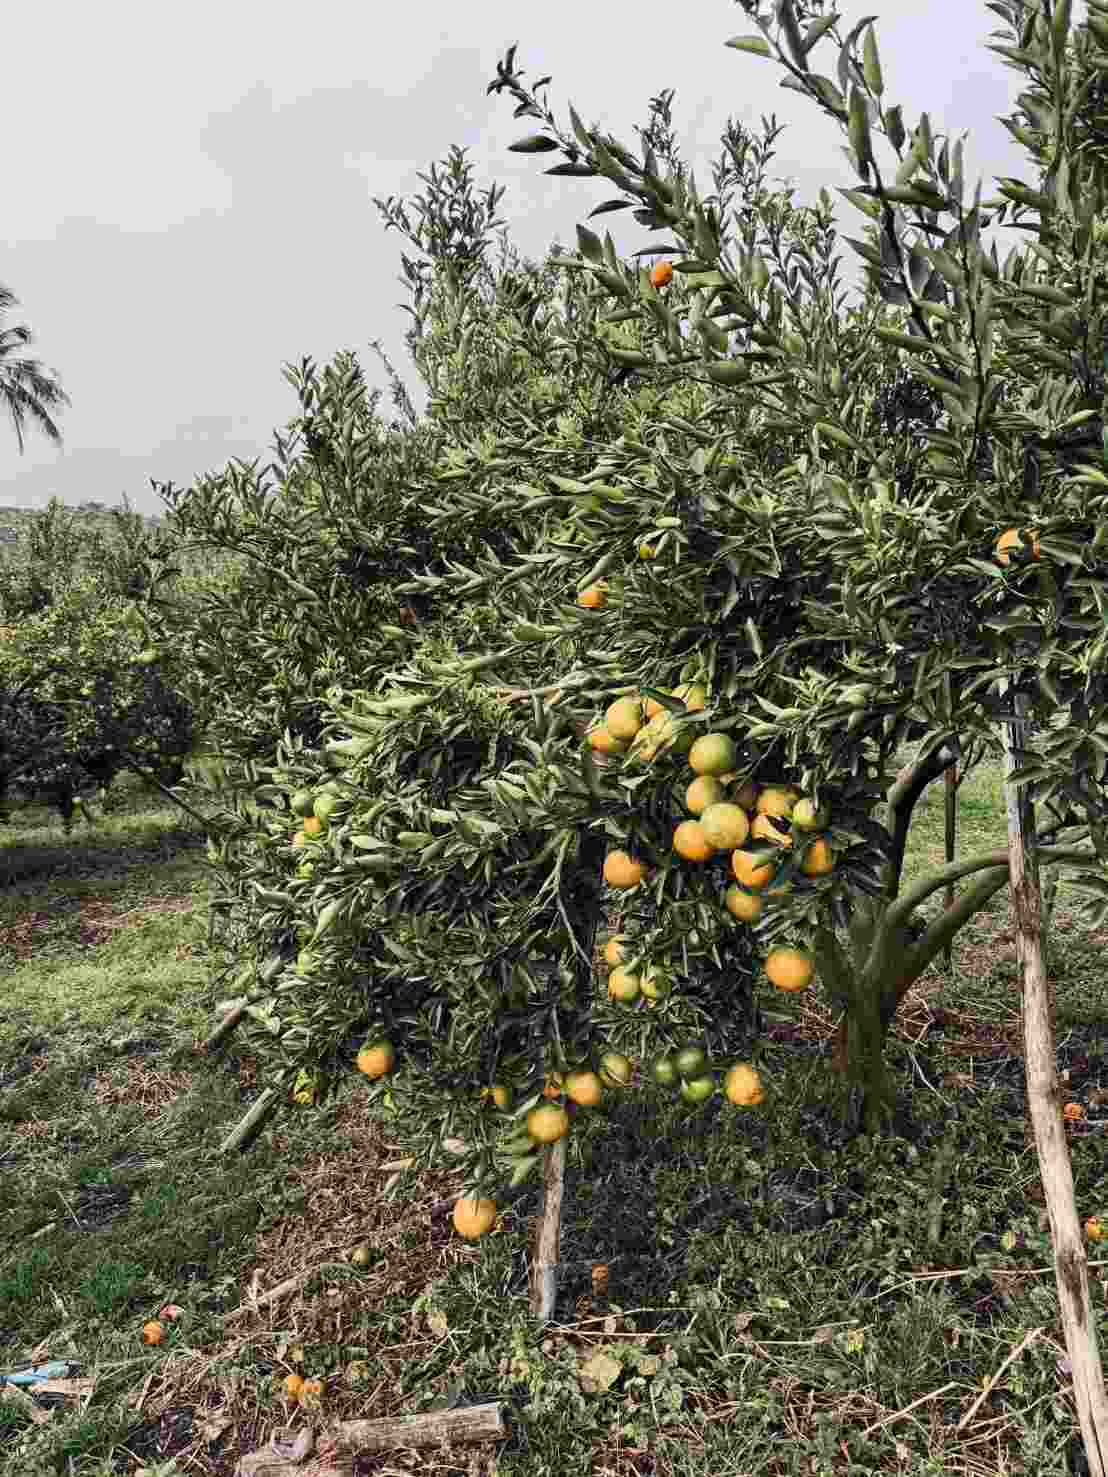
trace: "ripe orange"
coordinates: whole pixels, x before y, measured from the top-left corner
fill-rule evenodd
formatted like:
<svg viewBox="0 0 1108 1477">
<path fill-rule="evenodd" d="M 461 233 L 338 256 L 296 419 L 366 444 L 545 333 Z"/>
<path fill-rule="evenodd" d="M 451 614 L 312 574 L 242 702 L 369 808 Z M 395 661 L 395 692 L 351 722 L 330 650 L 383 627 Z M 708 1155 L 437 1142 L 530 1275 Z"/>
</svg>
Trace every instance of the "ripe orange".
<svg viewBox="0 0 1108 1477">
<path fill-rule="evenodd" d="M 621 1053 L 609 1052 L 601 1058 L 599 1074 L 604 1085 L 611 1087 L 625 1087 L 630 1083 L 633 1072 L 633 1064 L 630 1059 Z"/>
<path fill-rule="evenodd" d="M 322 1379 L 309 1379 L 304 1381 L 297 1397 L 299 1405 L 306 1407 L 318 1406 L 324 1389 Z"/>
<path fill-rule="evenodd" d="M 561 1073 L 553 1072 L 546 1080 L 543 1090 L 543 1096 L 548 1099 L 558 1098 L 562 1095 L 564 1080 Z"/>
<path fill-rule="evenodd" d="M 737 751 L 734 742 L 728 735 L 721 733 L 709 733 L 698 738 L 693 744 L 688 756 L 690 768 L 698 775 L 718 776 L 734 769 L 737 759 Z"/>
<path fill-rule="evenodd" d="M 1080 1120 L 1084 1115 L 1084 1109 L 1079 1103 L 1071 1102 L 1065 1105 L 1063 1109 L 1063 1117 L 1068 1120 L 1075 1121 Z"/>
<path fill-rule="evenodd" d="M 283 1380 L 283 1387 L 287 1397 L 291 1399 L 297 1399 L 304 1386 L 304 1379 L 298 1374 L 294 1373 L 290 1373 Z"/>
<path fill-rule="evenodd" d="M 1092 1241 L 1099 1241 L 1105 1239 L 1108 1233 L 1102 1221 L 1097 1217 L 1092 1217 L 1087 1220 L 1084 1227 L 1088 1239 Z"/>
<path fill-rule="evenodd" d="M 724 1089 L 727 1097 L 734 1105 L 742 1107 L 755 1106 L 763 1102 L 765 1094 L 760 1075 L 750 1064 L 740 1062 L 734 1064 L 728 1071 L 724 1080 Z"/>
<path fill-rule="evenodd" d="M 479 1199 L 462 1197 L 455 1203 L 452 1216 L 454 1226 L 459 1235 L 470 1240 L 478 1239 L 492 1228 L 496 1220 L 497 1208 L 493 1200 L 486 1198 Z"/>
<path fill-rule="evenodd" d="M 807 950 L 782 946 L 771 950 L 764 963 L 765 972 L 771 983 L 780 990 L 790 993 L 801 991 L 809 986 L 815 974 L 815 965 L 813 957 Z"/>
<path fill-rule="evenodd" d="M 700 822 L 689 820 L 680 823 L 675 829 L 673 839 L 673 850 L 684 859 L 696 862 L 706 861 L 713 855 L 714 849 L 708 840 Z"/>
<path fill-rule="evenodd" d="M 511 1106 L 511 1091 L 505 1084 L 495 1083 L 483 1089 L 481 1095 L 483 1100 L 491 1100 L 498 1109 L 505 1111 Z"/>
<path fill-rule="evenodd" d="M 642 704 L 637 698 L 625 697 L 616 700 L 607 708 L 604 719 L 605 725 L 614 738 L 621 741 L 628 741 L 634 738 L 643 726 L 643 717 Z"/>
<path fill-rule="evenodd" d="M 787 787 L 769 786 L 761 792 L 756 803 L 757 814 L 779 817 L 789 817 L 799 797 L 795 791 Z"/>
<path fill-rule="evenodd" d="M 596 752 L 606 755 L 616 755 L 624 753 L 627 747 L 625 743 L 615 737 L 603 723 L 589 730 L 587 737 L 591 748 Z"/>
<path fill-rule="evenodd" d="M 304 819 L 302 825 L 302 830 L 305 835 L 309 837 L 317 837 L 326 829 L 327 823 L 326 821 L 317 816 L 313 815 Z"/>
<path fill-rule="evenodd" d="M 761 898 L 741 888 L 734 883 L 727 888 L 724 897 L 725 908 L 739 921 L 753 923 L 760 915 L 763 907 Z"/>
<path fill-rule="evenodd" d="M 710 806 L 722 803 L 726 793 L 723 785 L 719 779 L 713 776 L 701 776 L 690 783 L 686 791 L 686 806 L 695 815 L 700 816 Z"/>
<path fill-rule="evenodd" d="M 835 863 L 833 851 L 826 840 L 821 837 L 812 842 L 808 848 L 801 865 L 801 869 L 806 876 L 813 877 L 824 876 L 833 871 Z"/>
<path fill-rule="evenodd" d="M 793 809 L 791 818 L 794 825 L 802 831 L 819 831 L 824 829 L 828 822 L 828 813 L 825 807 L 817 810 L 811 799 L 804 797 L 797 802 Z"/>
<path fill-rule="evenodd" d="M 647 720 L 652 719 L 660 715 L 666 714 L 668 710 L 657 700 L 653 698 L 646 698 L 644 705 L 644 713 Z"/>
<path fill-rule="evenodd" d="M 643 862 L 630 856 L 625 850 L 619 849 L 609 853 L 604 863 L 603 876 L 606 883 L 616 889 L 631 889 L 639 885 L 646 878 L 646 868 Z"/>
<path fill-rule="evenodd" d="M 622 963 L 627 956 L 626 946 L 628 936 L 620 934 L 609 938 L 605 945 L 603 953 L 604 960 L 609 966 L 614 967 Z"/>
<path fill-rule="evenodd" d="M 363 1045 L 356 1058 L 356 1067 L 371 1080 L 375 1080 L 391 1072 L 395 1064 L 395 1052 L 391 1043 L 386 1040 L 374 1040 Z"/>
<path fill-rule="evenodd" d="M 578 605 L 588 609 L 601 609 L 606 605 L 607 599 L 606 588 L 602 585 L 595 585 L 589 587 L 578 595 L 577 600 Z"/>
<path fill-rule="evenodd" d="M 735 803 L 719 802 L 705 808 L 701 814 L 699 823 L 709 844 L 716 850 L 730 850 L 742 845 L 750 833 L 750 822 L 745 811 Z"/>
<path fill-rule="evenodd" d="M 610 998 L 620 1003 L 631 1004 L 638 998 L 640 991 L 640 981 L 639 976 L 630 972 L 622 967 L 617 967 L 610 972 L 608 983 L 608 993 Z"/>
<path fill-rule="evenodd" d="M 651 272 L 650 279 L 652 285 L 655 289 L 659 289 L 669 284 L 673 277 L 673 267 L 669 261 L 660 261 L 654 265 Z"/>
<path fill-rule="evenodd" d="M 557 1141 L 569 1132 L 570 1120 L 565 1108 L 548 1103 L 535 1107 L 526 1117 L 526 1129 L 529 1135 L 538 1142 L 550 1144 Z"/>
<path fill-rule="evenodd" d="M 566 1095 L 574 1101 L 583 1106 L 596 1106 L 601 1100 L 603 1093 L 602 1085 L 599 1077 L 594 1071 L 582 1069 L 571 1073 L 566 1077 L 565 1087 Z"/>
<path fill-rule="evenodd" d="M 164 1327 L 158 1320 L 151 1320 L 144 1324 L 142 1331 L 142 1338 L 144 1343 L 151 1346 L 160 1344 L 164 1337 Z"/>
<path fill-rule="evenodd" d="M 791 847 L 793 843 L 792 836 L 786 831 L 781 831 L 768 814 L 757 813 L 750 827 L 750 837 L 756 841 L 764 841 L 784 847 Z"/>
<path fill-rule="evenodd" d="M 753 852 L 739 848 L 732 853 L 732 870 L 737 881 L 752 891 L 758 891 L 767 885 L 773 878 L 776 872 L 776 867 L 771 861 L 759 866 L 752 861 Z"/>
<path fill-rule="evenodd" d="M 1011 527 L 1001 535 L 996 544 L 996 560 L 1006 566 L 1010 561 L 1008 549 L 1022 546 L 1024 552 L 1030 552 L 1034 559 L 1040 559 L 1041 549 L 1038 534 L 1029 528 L 1021 531 Z"/>
</svg>

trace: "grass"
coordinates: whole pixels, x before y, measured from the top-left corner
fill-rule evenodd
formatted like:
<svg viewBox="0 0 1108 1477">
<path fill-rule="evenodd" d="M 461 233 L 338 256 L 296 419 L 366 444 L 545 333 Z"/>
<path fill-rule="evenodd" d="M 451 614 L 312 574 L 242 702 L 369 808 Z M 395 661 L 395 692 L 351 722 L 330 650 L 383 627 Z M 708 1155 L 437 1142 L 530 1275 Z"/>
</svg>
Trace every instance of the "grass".
<svg viewBox="0 0 1108 1477">
<path fill-rule="evenodd" d="M 1035 1156 L 1026 1146 L 1016 967 L 1003 891 L 956 941 L 952 974 L 935 967 L 904 1002 L 891 1048 L 903 1113 L 897 1136 L 847 1141 L 824 1093 L 827 1040 L 835 1022 L 816 996 L 773 998 L 773 1029 L 758 1051 L 769 1093 L 762 1109 L 740 1112 L 718 1096 L 697 1112 L 657 1087 L 638 1085 L 580 1118 L 570 1147 L 557 1324 L 540 1333 L 529 1320 L 526 1260 L 540 1200 L 534 1184 L 504 1199 L 499 1231 L 473 1247 L 450 1232 L 457 1178 L 445 1169 L 402 1179 L 399 1199 L 384 1198 L 404 1147 L 355 1084 L 336 1104 L 279 1118 L 247 1155 L 225 1160 L 215 1151 L 255 1094 L 253 1065 L 232 1046 L 218 1063 L 194 1054 L 228 986 L 209 981 L 204 842 L 159 798 L 122 784 L 117 810 L 65 838 L 55 817 L 28 805 L 1 830 L 0 959 L 7 985 L 0 1009 L 0 1372 L 22 1361 L 75 1360 L 70 1384 L 34 1400 L 12 1386 L 0 1391 L 0 1477 L 229 1474 L 278 1428 L 319 1419 L 285 1403 L 278 1382 L 290 1370 L 324 1379 L 323 1416 L 370 1418 L 423 1411 L 452 1391 L 507 1401 L 513 1434 L 495 1449 L 357 1456 L 353 1470 L 680 1477 L 807 1474 L 1065 1474 L 1075 1421 Z M 1072 913 L 1062 887 L 1053 932 L 1059 1066 L 1086 1119 L 1068 1127 L 1080 1214 L 1108 1211 L 1101 1103 L 1108 1100 L 1103 945 Z M 961 792 L 959 854 L 1005 842 L 1000 769 L 990 765 L 970 776 Z M 912 832 L 905 881 L 943 861 L 942 783 L 923 797 Z M 164 1343 L 145 1347 L 141 1325 L 169 1305 Z M 307 1280 L 267 1305 L 250 1299 L 306 1272 Z M 364 1269 L 343 1260 L 363 1240 L 371 1250 Z M 1092 1283 L 1102 1345 L 1103 1282 Z M 608 1267 L 607 1289 L 593 1287 L 596 1266 Z M 1091 1248 L 1091 1278 L 1108 1269 Z"/>
</svg>

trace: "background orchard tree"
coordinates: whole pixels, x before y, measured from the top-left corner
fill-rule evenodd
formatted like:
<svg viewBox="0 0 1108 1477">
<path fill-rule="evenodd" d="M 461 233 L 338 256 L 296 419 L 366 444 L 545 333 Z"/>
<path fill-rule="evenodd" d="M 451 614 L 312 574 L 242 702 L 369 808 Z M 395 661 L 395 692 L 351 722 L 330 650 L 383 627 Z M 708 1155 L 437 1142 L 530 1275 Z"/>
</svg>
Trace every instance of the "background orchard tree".
<svg viewBox="0 0 1108 1477">
<path fill-rule="evenodd" d="M 645 150 L 641 165 L 619 145 L 585 129 L 571 109 L 574 138 L 558 140 L 551 120 L 518 85 L 511 51 L 490 90 L 506 88 L 549 127 L 515 146 L 527 153 L 562 149 L 584 175 L 590 167 L 642 201 L 647 225 L 681 238 L 679 270 L 717 271 L 715 300 L 757 321 L 753 340 L 789 363 L 807 403 L 796 423 L 811 436 L 811 451 L 795 463 L 793 487 L 812 500 L 796 523 L 795 548 L 822 534 L 835 558 L 827 596 L 811 615 L 830 639 L 848 637 L 855 665 L 852 685 L 825 660 L 785 699 L 756 694 L 770 715 L 727 714 L 750 748 L 773 744 L 837 817 L 848 748 L 885 738 L 911 713 L 932 729 L 923 757 L 970 734 L 996 747 L 996 727 L 1031 710 L 1049 728 L 1038 755 L 1011 750 L 1013 841 L 1008 852 L 959 866 L 982 874 L 976 886 L 912 948 L 902 933 L 908 910 L 945 878 L 929 879 L 896 902 L 897 860 L 891 838 L 850 825 L 863 842 L 827 897 L 785 906 L 780 926 L 807 925 L 826 987 L 846 1006 L 848 1058 L 865 1060 L 868 1096 L 880 1102 L 882 1025 L 916 967 L 992 888 L 1010 879 L 1020 914 L 1029 1097 L 1055 1240 L 1059 1292 L 1087 1452 L 1095 1470 L 1103 1472 L 1108 1420 L 1058 1099 L 1039 928 L 1038 865 L 1045 861 L 1086 862 L 1081 881 L 1100 899 L 1108 887 L 1103 762 L 1104 694 L 1090 678 L 1103 649 L 1104 471 L 1090 463 L 1067 475 L 1050 452 L 1052 438 L 1097 414 L 1059 343 L 1103 345 L 1103 282 L 1095 249 L 1105 202 L 1104 149 L 1075 150 L 1073 123 L 1088 77 L 1069 63 L 1070 5 L 992 5 L 1013 26 L 1016 47 L 998 48 L 1020 70 L 1035 71 L 1053 110 L 1027 107 L 1051 147 L 1040 190 L 1002 180 L 998 220 L 1012 201 L 1038 215 L 1036 251 L 1051 271 L 1047 284 L 1033 254 L 1011 253 L 1004 268 L 980 247 L 980 187 L 969 212 L 964 208 L 961 145 L 936 153 L 925 113 L 907 151 L 899 107 L 882 106 L 883 75 L 868 18 L 840 46 L 839 85 L 810 71 L 808 58 L 836 20 L 819 16 L 804 34 L 808 11 L 786 0 L 777 9 L 776 57 L 789 73 L 784 84 L 810 96 L 847 131 L 861 187 L 843 194 L 881 226 L 880 251 L 860 245 L 910 303 L 908 334 L 882 325 L 877 336 L 911 354 L 922 379 L 941 390 L 951 425 L 929 433 L 927 498 L 893 499 L 887 458 L 865 440 L 857 410 L 864 395 L 836 395 L 828 325 L 799 312 L 784 280 L 769 286 L 766 263 L 751 250 L 736 268 L 727 258 L 719 216 Z M 649 280 L 621 281 L 609 241 L 578 228 L 584 268 L 656 326 L 654 349 L 660 363 L 683 358 L 670 315 L 653 302 Z M 1033 805 L 1059 799 L 1082 819 L 1094 852 L 1036 846 Z M 709 329 L 700 334 L 700 372 L 764 395 L 774 377 L 755 378 L 757 355 L 727 356 Z M 923 590 L 971 617 L 952 634 L 929 630 L 926 650 L 918 642 Z M 1095 3 L 1074 47 L 1086 55 L 1108 42 L 1104 8 Z M 995 359 L 1025 386 L 1019 411 L 1001 416 Z M 1007 521 L 1035 533 L 1025 556 L 995 553 Z M 872 149 L 879 128 L 900 160 L 894 185 L 884 182 Z M 736 38 L 729 44 L 756 56 L 771 57 L 770 26 L 747 4 L 765 36 Z M 994 448 L 995 484 L 981 483 L 978 449 L 988 439 Z M 849 959 L 828 924 L 850 924 L 855 958 Z M 865 874 L 866 839 L 886 856 L 880 872 Z M 875 797 L 855 762 L 856 795 L 869 809 Z M 915 210 L 919 239 L 908 243 L 901 205 Z M 749 643 L 761 655 L 761 633 L 752 626 Z M 851 51 L 866 29 L 862 63 Z M 1046 141 L 1028 134 L 1033 153 Z"/>
</svg>

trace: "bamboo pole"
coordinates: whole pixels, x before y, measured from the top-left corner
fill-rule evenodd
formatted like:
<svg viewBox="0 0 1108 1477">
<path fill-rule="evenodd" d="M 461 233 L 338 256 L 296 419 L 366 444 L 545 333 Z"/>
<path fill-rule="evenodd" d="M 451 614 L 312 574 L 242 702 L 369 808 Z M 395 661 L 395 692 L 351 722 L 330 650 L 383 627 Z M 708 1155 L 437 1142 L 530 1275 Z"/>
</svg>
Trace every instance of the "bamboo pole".
<svg viewBox="0 0 1108 1477">
<path fill-rule="evenodd" d="M 1033 810 L 1027 786 L 1013 787 L 1009 778 L 1020 766 L 1019 752 L 1026 750 L 1027 724 L 1022 716 L 1029 702 L 1023 694 L 1014 695 L 1014 719 L 1003 721 L 1009 850 L 1010 889 L 1021 978 L 1022 1018 L 1028 1105 L 1052 1236 L 1057 1289 L 1081 1433 L 1091 1477 L 1108 1475 L 1108 1405 L 1090 1296 L 1086 1254 L 1076 1205 L 1070 1157 L 1065 1134 L 1055 1056 L 1054 1023 L 1042 944 L 1042 905 Z M 1006 678 L 1001 689 L 1011 686 Z"/>
</svg>

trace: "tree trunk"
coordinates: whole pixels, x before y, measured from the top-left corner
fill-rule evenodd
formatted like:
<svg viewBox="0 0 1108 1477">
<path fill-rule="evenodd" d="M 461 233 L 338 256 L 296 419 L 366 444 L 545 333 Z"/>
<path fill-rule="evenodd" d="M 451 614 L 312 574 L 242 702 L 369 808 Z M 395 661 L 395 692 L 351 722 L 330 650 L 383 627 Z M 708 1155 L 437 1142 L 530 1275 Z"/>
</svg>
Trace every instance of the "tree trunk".
<svg viewBox="0 0 1108 1477">
<path fill-rule="evenodd" d="M 1076 1204 L 1056 1067 L 1053 1013 L 1042 946 L 1042 904 L 1035 844 L 1034 814 L 1026 785 L 1019 790 L 1007 783 L 1007 798 L 1011 895 L 1021 976 L 1023 1030 L 1028 1104 L 1052 1235 L 1059 1303 L 1072 1375 L 1079 1423 L 1091 1477 L 1108 1475 L 1108 1406 L 1089 1291 L 1086 1254 Z M 1018 694 L 1013 701 L 1017 719 L 1005 723 L 1005 769 L 1007 778 L 1021 766 L 1026 748 L 1026 724 L 1019 715 L 1026 710 L 1027 698 Z"/>
</svg>

